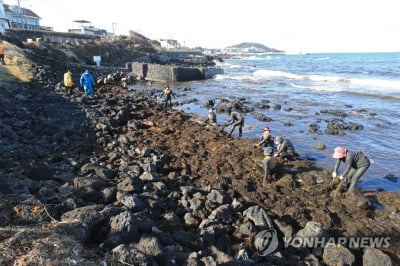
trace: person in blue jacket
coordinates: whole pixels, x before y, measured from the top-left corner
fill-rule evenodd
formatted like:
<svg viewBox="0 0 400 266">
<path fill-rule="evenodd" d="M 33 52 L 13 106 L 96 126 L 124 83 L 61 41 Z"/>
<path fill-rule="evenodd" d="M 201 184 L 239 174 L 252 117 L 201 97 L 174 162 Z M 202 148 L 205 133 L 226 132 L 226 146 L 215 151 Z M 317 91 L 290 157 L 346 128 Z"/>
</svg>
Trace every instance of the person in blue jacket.
<svg viewBox="0 0 400 266">
<path fill-rule="evenodd" d="M 89 96 L 89 98 L 94 98 L 94 90 L 95 82 L 93 77 L 89 72 L 87 69 L 81 76 L 80 78 L 80 82 L 81 86 L 83 86 L 85 94 Z"/>
</svg>

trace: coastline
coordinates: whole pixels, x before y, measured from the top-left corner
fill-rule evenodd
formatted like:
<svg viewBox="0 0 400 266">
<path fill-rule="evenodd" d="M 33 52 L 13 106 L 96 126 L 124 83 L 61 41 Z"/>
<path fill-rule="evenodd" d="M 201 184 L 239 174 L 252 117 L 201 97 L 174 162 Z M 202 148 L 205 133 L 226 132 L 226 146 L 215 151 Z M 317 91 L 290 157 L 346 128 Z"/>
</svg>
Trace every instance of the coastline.
<svg viewBox="0 0 400 266">
<path fill-rule="evenodd" d="M 319 224 L 318 228 L 333 237 L 378 236 L 390 236 L 390 246 L 377 248 L 395 264 L 400 261 L 398 236 L 400 223 L 399 212 L 400 195 L 388 192 L 363 192 L 376 206 L 366 211 L 357 208 L 352 200 L 343 195 L 336 199 L 327 191 L 332 177 L 329 171 L 316 166 L 312 161 L 303 160 L 285 163 L 280 166 L 274 179 L 267 183 L 261 181 L 262 173 L 252 171 L 253 162 L 262 158 L 261 150 L 254 148 L 255 139 L 243 139 L 227 138 L 214 128 L 207 128 L 195 121 L 191 115 L 178 110 L 168 111 L 158 107 L 153 100 L 154 92 L 143 89 L 144 93 L 105 86 L 98 88 L 96 100 L 87 100 L 78 89 L 72 97 L 67 97 L 63 89 L 53 83 L 7 84 L 7 94 L 2 90 L 1 110 L 9 110 L 1 114 L 2 136 L 2 167 L 6 169 L 2 175 L 1 231 L 4 237 L 0 244 L 4 253 L 1 263 L 21 261 L 54 265 L 75 261 L 81 265 L 93 265 L 99 261 L 138 263 L 132 254 L 139 254 L 142 261 L 162 264 L 173 259 L 179 264 L 193 260 L 199 263 L 207 258 L 218 263 L 246 263 L 237 255 L 244 250 L 253 263 L 268 263 L 285 264 L 291 262 L 301 263 L 309 261 L 326 263 L 334 251 L 324 249 L 314 254 L 311 248 L 280 248 L 267 256 L 260 256 L 254 248 L 254 239 L 257 233 L 268 225 L 259 221 L 261 213 L 249 214 L 249 207 L 263 209 L 280 235 L 295 236 L 311 222 Z M 352 254 L 355 262 L 362 262 L 366 248 L 340 247 Z M 25 246 L 25 240 L 37 244 L 30 247 Z M 152 244 L 155 254 L 145 248 Z M 48 248 L 55 244 L 59 245 L 59 250 Z M 122 221 L 127 221 L 132 226 L 124 227 Z M 28 248 L 15 251 L 15 246 Z M 73 246 L 78 252 L 70 253 Z"/>
</svg>

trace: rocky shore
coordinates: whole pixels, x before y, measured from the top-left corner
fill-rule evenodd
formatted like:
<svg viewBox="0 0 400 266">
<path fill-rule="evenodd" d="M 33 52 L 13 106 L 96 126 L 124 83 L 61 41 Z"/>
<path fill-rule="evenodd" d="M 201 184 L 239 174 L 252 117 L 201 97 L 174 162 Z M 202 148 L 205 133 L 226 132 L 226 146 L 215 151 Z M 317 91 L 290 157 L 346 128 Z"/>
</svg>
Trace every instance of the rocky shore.
<svg viewBox="0 0 400 266">
<path fill-rule="evenodd" d="M 3 84 L 0 93 L 0 133 L 1 137 L 0 169 L 0 265 L 400 265 L 400 195 L 389 192 L 364 192 L 372 204 L 368 209 L 360 209 L 354 200 L 330 191 L 331 170 L 318 168 L 312 161 L 302 160 L 281 163 L 272 179 L 263 183 L 261 172 L 252 170 L 254 162 L 262 159 L 262 151 L 254 146 L 258 140 L 228 138 L 216 128 L 204 126 L 190 115 L 180 111 L 163 109 L 155 102 L 155 96 L 160 92 L 143 85 L 134 85 L 131 91 L 112 85 L 105 85 L 97 88 L 95 100 L 87 99 L 77 87 L 70 98 L 53 77 L 59 75 L 42 66 L 32 65 L 33 80 L 28 83 Z"/>
</svg>

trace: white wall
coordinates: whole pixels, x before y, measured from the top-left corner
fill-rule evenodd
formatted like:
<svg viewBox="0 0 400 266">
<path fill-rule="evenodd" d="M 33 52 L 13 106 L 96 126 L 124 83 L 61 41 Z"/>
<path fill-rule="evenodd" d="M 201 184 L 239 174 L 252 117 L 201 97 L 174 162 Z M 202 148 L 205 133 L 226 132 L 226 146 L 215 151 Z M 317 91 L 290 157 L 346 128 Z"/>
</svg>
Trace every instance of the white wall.
<svg viewBox="0 0 400 266">
<path fill-rule="evenodd" d="M 5 29 L 8 29 L 9 27 L 6 16 L 4 9 L 3 2 L 3 0 L 0 0 L 0 32 L 3 33 Z"/>
</svg>

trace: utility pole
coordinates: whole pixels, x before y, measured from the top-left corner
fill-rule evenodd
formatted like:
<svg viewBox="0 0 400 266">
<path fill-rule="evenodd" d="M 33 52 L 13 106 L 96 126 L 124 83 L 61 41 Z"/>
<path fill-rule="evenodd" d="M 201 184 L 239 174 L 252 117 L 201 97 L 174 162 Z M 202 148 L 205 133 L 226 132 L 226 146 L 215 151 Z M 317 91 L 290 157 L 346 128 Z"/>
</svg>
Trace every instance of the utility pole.
<svg viewBox="0 0 400 266">
<path fill-rule="evenodd" d="M 18 0 L 18 5 L 19 17 L 20 21 L 19 21 L 21 25 L 22 28 L 24 29 L 25 28 L 22 21 L 22 14 L 20 4 L 20 0 Z"/>
<path fill-rule="evenodd" d="M 112 23 L 112 29 L 113 37 L 115 37 L 115 31 L 114 33 L 115 30 L 114 25 L 118 24 L 113 22 Z"/>
</svg>

